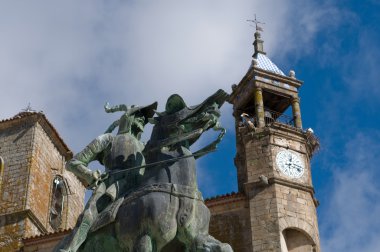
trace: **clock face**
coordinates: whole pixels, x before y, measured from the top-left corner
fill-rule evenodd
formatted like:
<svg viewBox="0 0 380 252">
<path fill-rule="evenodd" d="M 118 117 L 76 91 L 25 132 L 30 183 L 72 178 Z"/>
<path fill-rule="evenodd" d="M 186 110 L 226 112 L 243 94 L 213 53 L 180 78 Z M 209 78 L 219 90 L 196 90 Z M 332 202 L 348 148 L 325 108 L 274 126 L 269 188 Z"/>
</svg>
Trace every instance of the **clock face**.
<svg viewBox="0 0 380 252">
<path fill-rule="evenodd" d="M 278 152 L 277 156 L 276 157 L 276 162 L 279 169 L 280 169 L 282 173 L 291 178 L 301 178 L 304 173 L 304 166 L 300 158 L 295 154 L 289 151 L 285 150 Z"/>
</svg>

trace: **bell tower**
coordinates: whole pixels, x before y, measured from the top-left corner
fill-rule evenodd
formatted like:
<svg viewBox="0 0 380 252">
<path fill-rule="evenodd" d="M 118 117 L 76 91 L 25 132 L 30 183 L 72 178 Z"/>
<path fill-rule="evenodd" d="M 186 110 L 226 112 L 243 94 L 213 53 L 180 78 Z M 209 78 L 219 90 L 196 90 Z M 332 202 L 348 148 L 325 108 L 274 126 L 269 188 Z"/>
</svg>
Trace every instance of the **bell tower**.
<svg viewBox="0 0 380 252">
<path fill-rule="evenodd" d="M 250 234 L 252 239 L 252 251 L 320 251 L 319 235 L 316 208 L 319 202 L 315 199 L 312 181 L 310 161 L 319 144 L 311 129 L 303 130 L 300 107 L 300 100 L 298 91 L 303 82 L 297 79 L 294 71 L 290 71 L 289 76 L 285 75 L 266 55 L 260 32 L 262 28 L 257 26 L 258 22 L 255 18 L 256 27 L 253 59 L 248 71 L 238 85 L 233 85 L 229 101 L 233 106 L 233 113 L 235 120 L 237 152 L 235 159 L 235 164 L 237 169 L 239 193 L 245 195 L 248 201 Z"/>
</svg>

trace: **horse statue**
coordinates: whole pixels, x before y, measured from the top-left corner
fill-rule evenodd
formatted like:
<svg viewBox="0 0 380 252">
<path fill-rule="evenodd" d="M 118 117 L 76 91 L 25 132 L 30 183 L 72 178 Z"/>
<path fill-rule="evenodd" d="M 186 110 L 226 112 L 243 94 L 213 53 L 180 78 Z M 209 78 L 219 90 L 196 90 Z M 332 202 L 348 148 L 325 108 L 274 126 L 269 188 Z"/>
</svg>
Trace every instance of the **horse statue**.
<svg viewBox="0 0 380 252">
<path fill-rule="evenodd" d="M 135 183 L 123 195 L 112 202 L 97 215 L 85 240 L 77 250 L 83 252 L 110 251 L 163 252 L 176 251 L 199 252 L 232 252 L 230 245 L 218 241 L 208 233 L 210 216 L 209 210 L 206 206 L 197 185 L 195 160 L 200 157 L 216 149 L 216 145 L 220 142 L 226 131 L 219 125 L 220 110 L 228 95 L 223 90 L 219 90 L 197 106 L 187 107 L 180 95 L 173 95 L 168 98 L 165 110 L 156 117 L 148 119 L 154 125 L 151 137 L 142 152 L 145 162 L 133 167 L 127 166 L 109 170 L 108 176 L 123 176 L 128 182 L 128 178 L 132 173 Z M 209 145 L 194 153 L 190 152 L 190 147 L 202 134 L 210 128 L 220 132 L 218 138 Z M 136 171 L 140 171 L 140 176 L 136 176 Z"/>
</svg>

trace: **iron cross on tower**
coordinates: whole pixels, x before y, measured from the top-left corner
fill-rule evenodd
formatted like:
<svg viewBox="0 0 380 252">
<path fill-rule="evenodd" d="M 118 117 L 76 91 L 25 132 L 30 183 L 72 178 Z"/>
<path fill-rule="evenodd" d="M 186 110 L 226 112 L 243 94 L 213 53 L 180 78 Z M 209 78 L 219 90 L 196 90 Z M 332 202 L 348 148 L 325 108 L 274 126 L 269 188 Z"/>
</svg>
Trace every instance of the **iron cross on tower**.
<svg viewBox="0 0 380 252">
<path fill-rule="evenodd" d="M 246 21 L 251 22 L 255 24 L 256 31 L 263 31 L 263 28 L 258 25 L 261 24 L 265 24 L 265 23 L 258 21 L 256 17 L 256 13 L 255 15 L 255 19 L 253 20 L 248 20 Z"/>
</svg>

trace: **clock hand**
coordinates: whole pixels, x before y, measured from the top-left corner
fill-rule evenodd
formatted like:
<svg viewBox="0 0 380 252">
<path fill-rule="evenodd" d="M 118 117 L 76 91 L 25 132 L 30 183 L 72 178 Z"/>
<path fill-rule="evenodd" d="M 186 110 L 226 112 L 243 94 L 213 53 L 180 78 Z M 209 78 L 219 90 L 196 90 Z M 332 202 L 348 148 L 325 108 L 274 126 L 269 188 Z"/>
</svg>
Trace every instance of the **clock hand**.
<svg viewBox="0 0 380 252">
<path fill-rule="evenodd" d="M 295 164 L 293 165 L 295 169 L 299 172 L 303 171 L 302 170 L 302 167 L 299 165 Z"/>
<path fill-rule="evenodd" d="M 301 170 L 302 168 L 300 165 L 294 164 L 293 165 L 294 167 Z"/>
</svg>

